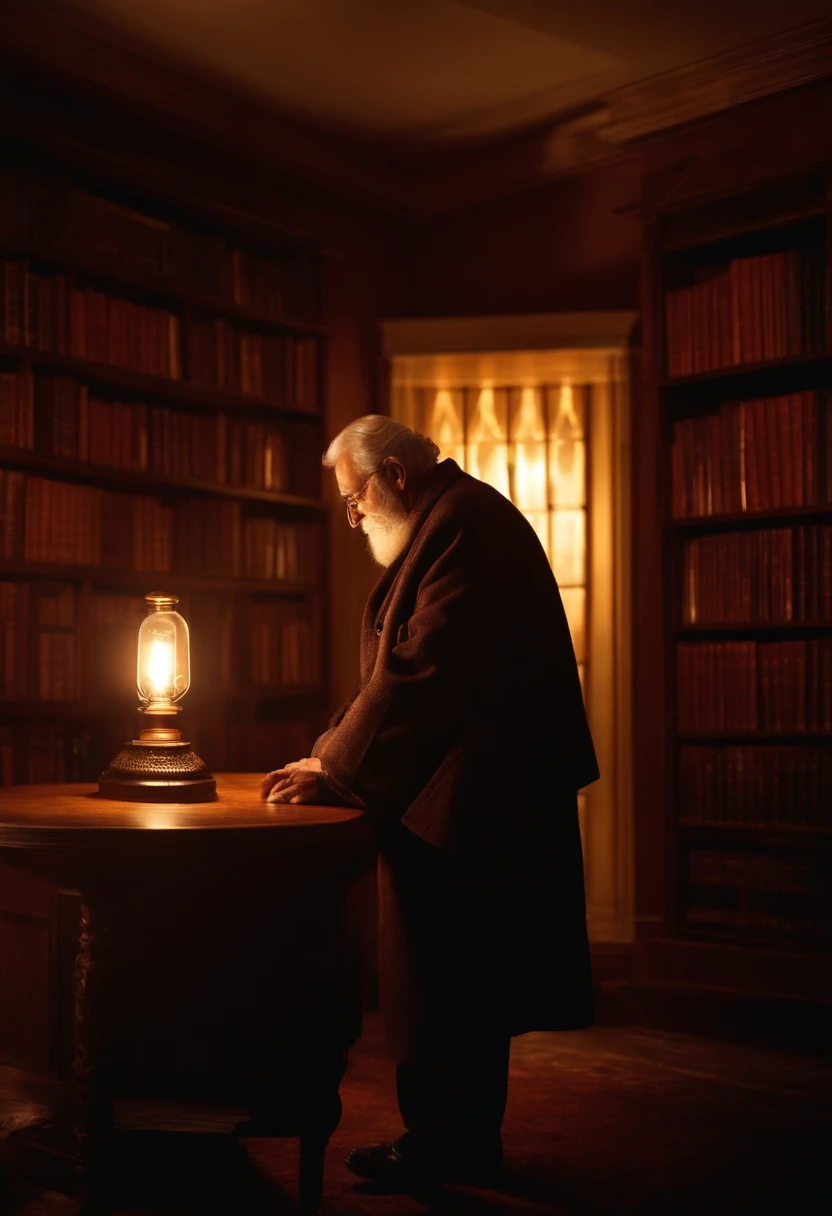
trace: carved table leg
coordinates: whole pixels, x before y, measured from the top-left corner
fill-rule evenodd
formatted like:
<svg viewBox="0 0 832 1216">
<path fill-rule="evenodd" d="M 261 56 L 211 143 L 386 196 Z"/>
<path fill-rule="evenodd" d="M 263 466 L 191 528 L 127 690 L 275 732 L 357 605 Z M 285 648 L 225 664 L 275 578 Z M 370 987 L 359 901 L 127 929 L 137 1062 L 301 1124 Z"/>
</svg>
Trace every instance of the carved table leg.
<svg viewBox="0 0 832 1216">
<path fill-rule="evenodd" d="M 74 971 L 74 1028 L 75 1050 L 73 1073 L 76 1095 L 76 1133 L 82 1176 L 82 1216 L 102 1216 L 109 1211 L 109 1177 L 114 1126 L 114 1106 L 105 990 L 107 974 L 107 928 L 103 920 L 100 902 L 84 894 L 81 905 L 80 933 Z"/>
<path fill-rule="evenodd" d="M 314 1061 L 307 1077 L 308 1090 L 300 1128 L 299 1198 L 303 1212 L 310 1216 L 319 1212 L 322 1201 L 325 1157 L 328 1141 L 340 1122 L 342 1108 L 339 1087 L 346 1068 L 347 1058 L 346 1052 L 334 1051 L 324 1052 Z"/>
</svg>

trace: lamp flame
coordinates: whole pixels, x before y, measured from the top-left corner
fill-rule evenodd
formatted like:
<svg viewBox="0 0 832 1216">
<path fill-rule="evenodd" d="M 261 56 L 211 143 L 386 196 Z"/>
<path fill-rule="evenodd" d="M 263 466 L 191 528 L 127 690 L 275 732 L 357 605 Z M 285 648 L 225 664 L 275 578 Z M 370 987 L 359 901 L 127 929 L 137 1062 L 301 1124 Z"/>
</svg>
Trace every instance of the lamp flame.
<svg viewBox="0 0 832 1216">
<path fill-rule="evenodd" d="M 147 665 L 147 673 L 154 693 L 157 697 L 173 695 L 174 687 L 173 673 L 174 667 L 174 648 L 172 639 L 160 638 L 154 638 L 151 647 Z"/>
</svg>

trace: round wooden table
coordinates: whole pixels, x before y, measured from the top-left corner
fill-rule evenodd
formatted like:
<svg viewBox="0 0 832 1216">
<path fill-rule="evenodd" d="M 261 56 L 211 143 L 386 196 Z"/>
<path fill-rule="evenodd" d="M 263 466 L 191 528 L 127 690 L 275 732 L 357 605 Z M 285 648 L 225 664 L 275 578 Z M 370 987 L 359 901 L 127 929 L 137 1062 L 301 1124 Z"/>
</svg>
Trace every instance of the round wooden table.
<svg viewBox="0 0 832 1216">
<path fill-rule="evenodd" d="M 98 1214 L 110 1210 L 116 1096 L 169 1090 L 175 1096 L 242 1101 L 274 1133 L 301 1136 L 300 1192 L 303 1209 L 315 1212 L 320 1206 L 325 1146 L 341 1115 L 338 1089 L 347 1049 L 360 1032 L 360 958 L 350 931 L 349 902 L 357 881 L 372 870 L 376 851 L 367 818 L 357 809 L 316 806 L 271 806 L 260 799 L 258 774 L 217 775 L 218 801 L 201 804 L 119 802 L 99 797 L 94 785 L 20 786 L 0 790 L 0 859 L 80 892 L 81 915 L 74 969 L 74 1091 L 83 1212 Z"/>
</svg>

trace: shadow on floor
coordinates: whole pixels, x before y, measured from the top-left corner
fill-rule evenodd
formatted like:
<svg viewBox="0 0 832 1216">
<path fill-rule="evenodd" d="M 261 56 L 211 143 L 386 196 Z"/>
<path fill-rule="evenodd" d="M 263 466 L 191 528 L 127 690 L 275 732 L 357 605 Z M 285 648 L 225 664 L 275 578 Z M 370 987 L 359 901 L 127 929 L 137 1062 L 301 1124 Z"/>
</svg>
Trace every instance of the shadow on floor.
<svg viewBox="0 0 832 1216">
<path fill-rule="evenodd" d="M 552 1213 L 556 1216 L 660 1216 L 829 1216 L 832 1205 L 832 1061 L 635 1028 L 603 1027 L 561 1034 L 533 1034 L 514 1040 L 509 1102 L 504 1127 L 506 1178 L 500 1189 L 437 1186 L 412 1195 L 381 1195 L 349 1173 L 342 1160 L 352 1146 L 394 1139 L 401 1131 L 395 1100 L 394 1070 L 385 1056 L 378 1016 L 370 1015 L 342 1086 L 344 1114 L 329 1149 L 323 1212 L 346 1216 L 400 1216 L 435 1211 L 451 1216 Z M 266 1212 L 297 1213 L 297 1140 L 248 1140 L 248 1165 L 232 1154 L 202 1153 L 180 1172 L 176 1196 L 144 1196 L 140 1206 L 130 1205 L 131 1216 L 238 1216 Z M 6 1216 L 76 1216 L 78 1206 L 66 1197 L 16 1183 L 5 1193 Z"/>
</svg>

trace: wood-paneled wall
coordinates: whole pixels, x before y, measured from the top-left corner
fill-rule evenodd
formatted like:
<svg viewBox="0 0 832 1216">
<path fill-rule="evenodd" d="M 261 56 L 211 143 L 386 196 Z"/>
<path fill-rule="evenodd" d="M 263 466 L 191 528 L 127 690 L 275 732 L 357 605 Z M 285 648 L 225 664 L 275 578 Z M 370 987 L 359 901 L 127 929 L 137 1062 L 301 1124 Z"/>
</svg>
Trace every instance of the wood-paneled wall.
<svg viewBox="0 0 832 1216">
<path fill-rule="evenodd" d="M 390 316 L 451 316 L 595 310 L 628 310 L 638 307 L 641 230 L 639 211 L 641 172 L 639 158 L 631 156 L 574 177 L 557 181 L 525 194 L 477 208 L 431 218 L 411 227 L 392 271 L 388 304 Z"/>
</svg>

